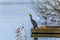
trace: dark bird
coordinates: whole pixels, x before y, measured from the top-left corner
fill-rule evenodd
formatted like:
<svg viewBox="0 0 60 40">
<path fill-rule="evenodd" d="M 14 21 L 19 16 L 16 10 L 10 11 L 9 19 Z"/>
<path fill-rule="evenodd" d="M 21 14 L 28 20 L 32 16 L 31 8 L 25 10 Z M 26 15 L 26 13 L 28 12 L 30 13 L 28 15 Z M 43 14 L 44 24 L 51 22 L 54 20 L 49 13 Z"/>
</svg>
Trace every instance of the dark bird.
<svg viewBox="0 0 60 40">
<path fill-rule="evenodd" d="M 34 21 L 31 14 L 29 14 L 31 21 L 31 22 L 34 27 L 34 29 L 39 27 L 38 26 L 35 20 Z"/>
</svg>

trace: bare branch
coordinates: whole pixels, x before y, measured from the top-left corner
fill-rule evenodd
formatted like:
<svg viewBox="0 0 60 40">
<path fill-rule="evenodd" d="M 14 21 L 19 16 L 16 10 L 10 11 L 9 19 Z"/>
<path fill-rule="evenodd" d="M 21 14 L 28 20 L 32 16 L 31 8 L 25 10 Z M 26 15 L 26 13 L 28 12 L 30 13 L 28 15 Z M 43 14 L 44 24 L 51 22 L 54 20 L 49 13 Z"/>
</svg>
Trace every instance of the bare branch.
<svg viewBox="0 0 60 40">
<path fill-rule="evenodd" d="M 55 22 L 59 22 L 58 18 L 59 20 L 60 18 L 60 1 L 58 0 L 46 0 L 43 2 L 34 3 L 35 6 L 33 6 L 37 13 L 35 14 L 38 14 L 39 18 L 40 16 L 44 17 L 43 16 L 47 17 L 47 19 L 48 19 L 51 21 Z M 50 18 L 51 18 L 52 19 L 50 19 Z M 47 20 L 47 21 L 48 21 L 49 20 Z"/>
</svg>

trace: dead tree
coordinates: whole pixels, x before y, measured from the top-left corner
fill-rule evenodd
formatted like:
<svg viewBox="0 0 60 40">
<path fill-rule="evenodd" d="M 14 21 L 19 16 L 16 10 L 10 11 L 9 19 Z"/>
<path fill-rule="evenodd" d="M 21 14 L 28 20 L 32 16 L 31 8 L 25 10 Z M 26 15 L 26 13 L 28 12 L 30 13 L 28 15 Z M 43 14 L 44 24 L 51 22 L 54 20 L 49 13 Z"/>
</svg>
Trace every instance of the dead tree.
<svg viewBox="0 0 60 40">
<path fill-rule="evenodd" d="M 60 1 L 58 0 L 46 0 L 39 2 L 40 1 L 36 2 L 32 1 L 33 4 L 32 5 L 35 12 L 38 12 L 36 14 L 40 17 L 46 18 L 47 22 L 45 23 L 46 25 L 48 21 L 58 23 L 60 22 Z"/>
</svg>

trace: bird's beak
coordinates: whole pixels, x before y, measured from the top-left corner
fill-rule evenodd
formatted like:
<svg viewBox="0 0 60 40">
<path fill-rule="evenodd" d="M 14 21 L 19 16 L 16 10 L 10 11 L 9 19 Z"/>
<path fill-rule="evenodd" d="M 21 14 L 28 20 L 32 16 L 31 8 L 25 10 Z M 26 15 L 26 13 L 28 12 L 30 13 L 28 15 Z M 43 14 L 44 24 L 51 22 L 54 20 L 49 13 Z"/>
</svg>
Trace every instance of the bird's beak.
<svg viewBox="0 0 60 40">
<path fill-rule="evenodd" d="M 29 14 L 28 13 L 28 15 L 29 15 Z"/>
<path fill-rule="evenodd" d="M 28 15 L 30 15 L 29 13 Z"/>
</svg>

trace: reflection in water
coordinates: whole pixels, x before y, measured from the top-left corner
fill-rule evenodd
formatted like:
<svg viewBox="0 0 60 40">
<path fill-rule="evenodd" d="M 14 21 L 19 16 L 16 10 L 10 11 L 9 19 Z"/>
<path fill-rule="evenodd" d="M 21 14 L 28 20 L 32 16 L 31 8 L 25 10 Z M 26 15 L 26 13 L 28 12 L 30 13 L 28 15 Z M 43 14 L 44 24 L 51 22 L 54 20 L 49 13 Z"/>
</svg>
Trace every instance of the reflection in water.
<svg viewBox="0 0 60 40">
<path fill-rule="evenodd" d="M 38 40 L 56 40 L 56 38 L 46 38 L 42 37 L 40 38 L 39 36 Z"/>
</svg>

